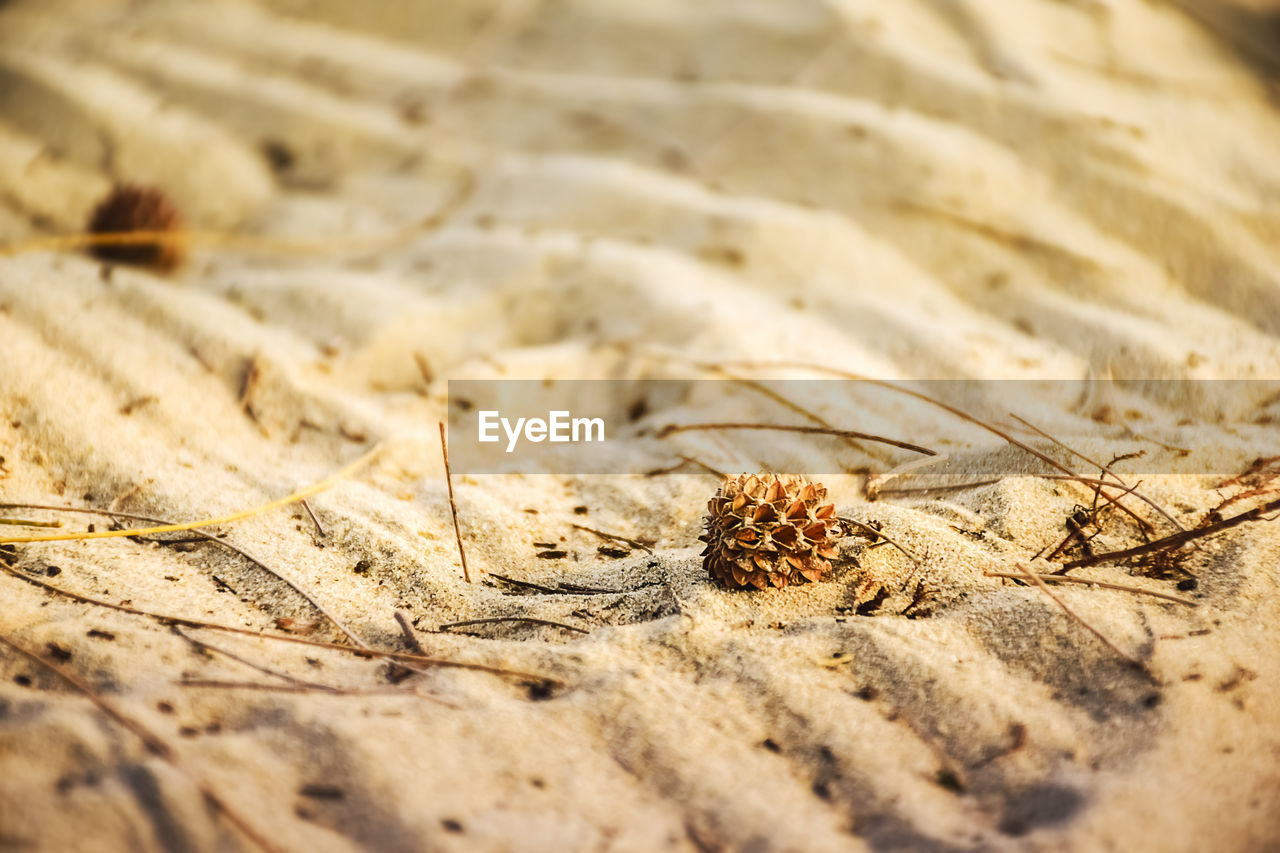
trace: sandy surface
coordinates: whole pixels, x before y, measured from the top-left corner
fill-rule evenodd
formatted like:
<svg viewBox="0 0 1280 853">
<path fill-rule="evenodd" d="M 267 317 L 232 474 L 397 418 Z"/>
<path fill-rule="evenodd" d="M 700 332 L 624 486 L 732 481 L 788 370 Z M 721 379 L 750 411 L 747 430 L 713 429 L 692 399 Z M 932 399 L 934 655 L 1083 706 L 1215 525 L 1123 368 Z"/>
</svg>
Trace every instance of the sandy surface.
<svg viewBox="0 0 1280 853">
<path fill-rule="evenodd" d="M 720 591 L 701 570 L 697 538 L 714 475 L 454 477 L 473 583 L 461 579 L 436 433 L 450 378 L 689 378 L 703 362 L 800 361 L 883 378 L 1280 378 L 1280 127 L 1270 87 L 1264 4 L 1166 4 L 1119 0 L 992 2 L 373 2 L 14 2 L 0 7 L 0 240 L 73 232 L 117 179 L 164 186 L 196 229 L 306 244 L 199 249 L 169 278 L 63 251 L 0 259 L 0 501 L 115 510 L 187 522 L 261 504 L 326 476 L 382 441 L 374 464 L 311 502 L 321 529 L 296 505 L 217 529 L 280 575 L 215 546 L 116 539 L 17 545 L 0 556 L 15 572 L 107 603 L 319 641 L 348 642 L 315 603 L 373 647 L 410 650 L 393 616 L 403 610 L 429 656 L 525 672 L 523 676 L 431 667 L 421 675 L 339 651 L 171 625 L 78 601 L 3 575 L 2 635 L 75 675 L 168 745 L 168 761 L 49 671 L 6 647 L 0 655 L 0 850 L 253 849 L 235 818 L 285 850 L 1270 850 L 1280 843 L 1280 528 L 1246 524 L 1177 556 L 1072 572 L 1194 600 L 1195 607 L 1134 593 L 1061 585 L 1055 595 L 1146 669 L 1133 668 L 1038 589 L 996 579 L 1059 541 L 1088 487 L 1026 476 L 949 492 L 867 495 L 864 474 L 827 481 L 840 512 L 879 525 L 922 560 L 848 541 L 833 583 L 756 594 Z M 1236 488 L 1192 474 L 1147 478 L 1142 489 L 1171 519 L 1129 497 L 1156 537 L 1197 523 Z M 1197 402 L 1141 398 L 1122 421 L 1083 408 L 1057 413 L 1158 455 Z M 948 417 L 885 400 L 839 425 L 920 439 Z M 1144 541 L 1135 521 L 1111 511 L 1091 547 L 1108 551 Z M 1224 441 L 1274 424 L 1274 404 L 1205 426 Z M 107 519 L 7 508 L 1 516 L 104 526 Z M 512 615 L 578 627 L 505 622 L 440 632 L 442 623 Z M 716 441 L 689 433 L 672 449 L 712 460 Z M 791 442 L 802 473 L 832 444 Z M 576 523 L 650 544 L 611 549 Z M 751 376 L 817 376 L 812 370 L 755 368 Z M 871 453 L 861 469 L 882 474 L 896 459 Z M 1222 462 L 1234 472 L 1252 460 L 1246 448 Z M 228 805 L 232 819 L 209 808 L 201 789 Z M 0 538 L 48 531 L 1 525 Z"/>
</svg>

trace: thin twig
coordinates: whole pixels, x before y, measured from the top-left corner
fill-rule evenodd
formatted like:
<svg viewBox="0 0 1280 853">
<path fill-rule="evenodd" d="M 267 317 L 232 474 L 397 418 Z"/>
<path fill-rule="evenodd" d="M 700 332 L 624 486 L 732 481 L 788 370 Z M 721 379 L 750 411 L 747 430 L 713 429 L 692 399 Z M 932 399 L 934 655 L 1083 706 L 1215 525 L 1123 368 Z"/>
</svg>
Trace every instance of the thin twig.
<svg viewBox="0 0 1280 853">
<path fill-rule="evenodd" d="M 728 478 L 728 474 L 719 470 L 697 458 L 680 453 L 677 457 L 681 461 L 672 465 L 648 470 L 642 473 L 646 477 L 655 477 L 674 473 L 690 466 L 696 467 L 717 478 L 723 480 Z"/>
<path fill-rule="evenodd" d="M 1075 482 L 1096 487 L 1096 494 L 1104 501 L 1121 509 L 1126 509 L 1117 500 L 1125 494 L 1132 494 L 1150 504 L 1159 511 L 1159 507 L 1140 494 L 1136 492 L 1137 484 L 1131 486 L 1110 483 L 1100 479 L 1084 477 L 1075 474 L 1065 475 L 1042 474 L 1037 476 L 1043 479 Z M 878 494 L 907 494 L 956 489 L 961 489 L 989 485 L 1002 482 L 998 479 L 993 479 L 946 486 L 937 486 L 913 488 L 890 488 L 881 490 Z M 1063 550 L 1079 534 L 1073 530 L 1049 555 L 1050 560 Z M 1121 495 L 1106 494 L 1101 492 L 1100 486 L 1122 489 Z"/>
<path fill-rule="evenodd" d="M 198 648 L 221 655 L 266 675 L 280 679 L 294 686 L 319 691 L 332 691 L 337 689 L 321 684 L 300 679 L 258 664 L 230 651 L 198 639 L 183 632 L 180 627 L 175 625 L 170 628 L 173 632 Z"/>
<path fill-rule="evenodd" d="M 1232 504 L 1275 493 L 1277 489 L 1269 482 L 1256 488 L 1252 488 L 1227 498 L 1211 510 L 1206 518 L 1221 518 L 1223 510 Z"/>
<path fill-rule="evenodd" d="M 314 512 L 307 499 L 302 499 L 301 504 L 309 516 L 315 527 L 318 535 L 322 539 L 326 538 L 326 532 L 323 526 Z"/>
<path fill-rule="evenodd" d="M 667 466 L 648 470 L 642 473 L 644 477 L 655 477 L 674 473 L 689 465 L 694 464 L 686 457 L 680 456 L 681 461 L 677 463 Z M 719 476 L 719 472 L 714 472 Z"/>
<path fill-rule="evenodd" d="M 1100 528 L 1097 518 L 1097 510 L 1088 515 L 1088 521 L 1083 524 L 1077 521 L 1074 514 L 1066 518 L 1066 525 L 1069 532 L 1044 558 L 1049 561 L 1053 561 L 1078 538 L 1083 543 L 1087 543 L 1091 537 L 1085 538 L 1084 533 L 1086 525 L 1092 524 Z M 1035 555 L 1039 557 L 1043 552 L 1043 550 Z"/>
<path fill-rule="evenodd" d="M 878 498 L 885 484 L 900 477 L 912 474 L 923 468 L 929 467 L 950 459 L 946 453 L 934 456 L 914 459 L 896 466 L 890 470 L 880 474 L 869 475 L 865 481 L 864 492 L 866 499 L 873 502 Z"/>
<path fill-rule="evenodd" d="M 653 553 L 653 548 L 637 540 L 623 536 L 606 532 L 584 525 L 574 523 L 570 525 L 577 529 L 592 533 L 606 540 L 619 541 L 643 550 L 648 553 Z"/>
<path fill-rule="evenodd" d="M 1075 513 L 1067 517 L 1065 522 L 1069 532 L 1044 558 L 1052 561 L 1078 538 L 1084 546 L 1092 538 L 1084 535 L 1085 528 L 1090 524 L 1094 525 L 1099 534 L 1102 529 L 1099 517 L 1106 506 L 1097 507 L 1099 498 L 1109 505 L 1120 506 L 1118 496 L 1104 494 L 1100 488 L 1095 487 L 1093 505 L 1085 514 L 1088 520 L 1084 522 L 1078 521 Z M 1100 485 L 1102 481 L 1083 478 L 1052 475 L 1043 475 L 1045 479 L 1065 480 Z M 1125 493 L 1137 494 L 1137 487 L 1142 484 L 1142 480 L 1132 486 L 1123 486 Z M 1061 569 L 1060 573 L 1065 573 L 1069 569 Z"/>
<path fill-rule="evenodd" d="M 949 484 L 939 484 L 930 486 L 908 487 L 889 487 L 878 489 L 876 494 L 883 495 L 900 495 L 923 494 L 934 492 L 963 490 L 1001 483 L 1000 478 Z"/>
<path fill-rule="evenodd" d="M 555 595 L 587 595 L 626 594 L 626 590 L 615 590 L 582 586 L 564 583 L 557 587 L 549 587 L 526 581 L 519 580 L 495 573 L 489 572 L 489 576 L 518 587 L 530 589 L 541 593 Z"/>
<path fill-rule="evenodd" d="M 170 547 L 179 545 L 204 543 L 212 541 L 209 536 L 192 535 L 194 536 L 172 539 L 166 539 L 142 537 L 137 537 L 133 541 L 145 543 L 153 543 Z"/>
<path fill-rule="evenodd" d="M 235 810 L 203 780 L 184 767 L 178 760 L 173 748 L 161 737 L 116 707 L 87 682 L 71 672 L 57 665 L 40 654 L 25 648 L 0 632 L 0 643 L 39 665 L 70 685 L 88 699 L 106 715 L 141 741 L 148 751 L 165 761 L 192 783 L 207 803 L 220 813 L 259 849 L 273 853 L 283 850 L 269 840 L 266 834 L 255 827 Z"/>
<path fill-rule="evenodd" d="M 78 690 L 109 717 L 141 740 L 149 752 L 170 761 L 173 756 L 173 749 L 168 743 L 141 724 L 118 709 L 87 682 L 69 671 L 63 669 L 39 653 L 27 649 L 0 632 L 0 642 L 19 654 L 34 662 Z"/>
<path fill-rule="evenodd" d="M 424 384 L 424 391 L 431 385 L 434 380 L 435 376 L 434 372 L 425 354 L 420 351 L 416 350 L 412 352 L 412 357 L 422 379 Z"/>
<path fill-rule="evenodd" d="M 682 454 L 679 457 L 683 463 L 691 464 L 722 480 L 727 479 L 728 475 L 695 457 Z"/>
<path fill-rule="evenodd" d="M 918 568 L 921 564 L 921 560 L 910 551 L 884 533 L 883 531 L 863 522 L 847 517 L 840 517 L 839 520 L 844 523 L 853 525 L 861 529 L 875 538 L 883 540 L 907 556 Z"/>
<path fill-rule="evenodd" d="M 807 434 L 816 434 L 871 441 L 889 445 L 930 456 L 938 455 L 936 451 L 892 438 L 854 431 L 815 426 L 770 424 L 764 423 L 703 423 L 701 424 L 669 424 L 659 431 L 658 438 L 665 438 L 677 432 L 697 430 L 754 430 L 783 431 Z"/>
<path fill-rule="evenodd" d="M 410 646 L 413 651 L 425 657 L 426 653 L 419 641 L 406 614 L 401 611 L 395 611 L 395 618 Z M 411 673 L 426 674 L 426 670 L 418 666 L 401 663 L 393 664 L 392 674 L 396 674 L 396 669 Z"/>
<path fill-rule="evenodd" d="M 457 508 L 454 496 L 449 460 L 445 425 L 443 421 L 439 421 L 440 438 L 445 471 L 451 515 L 464 578 L 467 583 L 471 582 L 469 575 L 459 522 Z"/>
<path fill-rule="evenodd" d="M 310 693 L 321 692 L 329 695 L 342 696 L 397 696 L 431 700 L 454 709 L 461 707 L 438 697 L 411 689 L 401 689 L 392 687 L 380 688 L 335 688 L 327 687 L 319 691 L 303 685 L 298 685 L 226 680 L 188 678 L 173 682 L 182 687 L 224 689 L 243 689 L 267 692 L 302 693 Z"/>
<path fill-rule="evenodd" d="M 1069 576 L 1041 574 L 1037 576 L 1043 581 L 1054 583 L 1067 583 L 1090 586 L 1150 596 L 1192 607 L 1199 607 L 1198 602 L 1157 591 L 1149 590 L 1134 586 L 1112 583 L 1094 579 Z M 1025 580 L 1025 575 L 1021 573 L 991 572 L 984 572 L 984 577 Z"/>
<path fill-rule="evenodd" d="M 530 589 L 547 594 L 562 594 L 561 590 L 526 581 L 519 580 L 512 578 L 493 572 L 488 572 L 489 576 L 504 582 L 518 587 Z"/>
<path fill-rule="evenodd" d="M 1109 505 L 1113 505 L 1122 510 L 1127 509 L 1119 502 L 1119 498 L 1126 494 L 1135 494 L 1134 490 L 1141 485 L 1141 481 L 1133 486 L 1123 486 L 1099 479 L 1086 477 L 1078 475 L 1063 475 L 1043 474 L 1038 476 L 1044 479 L 1072 482 L 1095 486 L 1095 495 Z M 1103 493 L 1100 488 L 1104 486 L 1123 490 L 1120 495 L 1115 495 Z M 1150 524 L 1139 518 L 1143 531 L 1150 529 Z M 1093 509 L 1094 516 L 1104 507 Z M 1129 512 L 1128 514 L 1137 518 L 1133 513 Z"/>
<path fill-rule="evenodd" d="M 1252 479 L 1265 474 L 1263 482 L 1270 483 L 1280 472 L 1273 467 L 1280 460 L 1280 456 L 1258 458 L 1242 473 L 1222 481 L 1217 488 L 1221 489 L 1236 486 L 1247 486 L 1255 484 L 1258 480 Z"/>
<path fill-rule="evenodd" d="M 484 624 L 515 622 L 520 622 L 560 628 L 586 635 L 589 631 L 570 625 L 553 621 L 529 617 L 510 616 L 506 617 L 493 617 L 467 620 L 439 625 L 439 631 L 446 631 L 455 628 Z"/>
<path fill-rule="evenodd" d="M 404 636 L 410 647 L 415 653 L 424 657 L 428 656 L 426 651 L 422 645 L 407 615 L 402 611 L 396 610 L 394 616 Z"/>
<path fill-rule="evenodd" d="M 1269 494 L 1276 491 L 1272 484 L 1280 473 L 1275 466 L 1280 457 L 1275 456 L 1256 459 L 1243 473 L 1219 483 L 1218 490 L 1233 487 L 1242 487 L 1244 490 L 1225 499 L 1210 511 L 1206 519 L 1221 519 L 1223 511 L 1232 504 Z"/>
<path fill-rule="evenodd" d="M 364 688 L 340 688 L 300 679 L 257 665 L 237 655 L 183 635 L 187 639 L 199 646 L 219 653 L 270 676 L 283 679 L 286 683 L 282 684 L 254 682 L 242 682 L 213 679 L 184 678 L 175 683 L 181 686 L 213 687 L 230 689 L 242 688 L 266 691 L 298 693 L 323 693 L 331 695 L 413 695 L 421 699 L 427 699 L 455 710 L 460 708 L 456 704 L 430 694 L 389 689 L 383 690 Z M 417 667 L 396 663 L 391 665 L 412 672 L 421 673 L 425 671 Z"/>
<path fill-rule="evenodd" d="M 788 409 L 807 418 L 818 426 L 833 430 L 839 429 L 816 413 L 780 394 L 759 381 L 744 377 L 737 376 L 725 371 L 730 380 L 771 399 Z M 861 453 L 868 452 L 851 438 L 843 438 L 846 445 L 852 449 Z"/>
<path fill-rule="evenodd" d="M 559 588 L 561 591 L 572 594 L 587 595 L 618 595 L 625 594 L 626 591 L 576 585 L 567 582 L 561 584 Z"/>
</svg>

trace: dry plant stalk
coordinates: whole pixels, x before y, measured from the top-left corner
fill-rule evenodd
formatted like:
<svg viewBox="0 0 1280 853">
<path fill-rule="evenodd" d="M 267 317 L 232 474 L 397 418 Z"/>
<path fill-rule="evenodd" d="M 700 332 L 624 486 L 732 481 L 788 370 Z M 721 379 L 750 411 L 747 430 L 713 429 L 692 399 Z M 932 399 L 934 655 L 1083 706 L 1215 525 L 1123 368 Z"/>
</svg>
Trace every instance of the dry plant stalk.
<svg viewBox="0 0 1280 853">
<path fill-rule="evenodd" d="M 1075 577 L 1052 574 L 1037 574 L 1038 579 L 1049 583 L 1074 584 L 1155 597 L 1164 600 L 1192 607 L 1199 607 L 1198 602 L 1188 599 L 1130 585 L 1118 584 L 1091 578 Z M 1019 580 L 1026 580 L 1025 572 L 996 572 L 988 571 L 983 573 L 985 577 Z"/>
<path fill-rule="evenodd" d="M 449 462 L 445 423 L 440 420 L 439 425 L 441 444 L 449 502 L 454 530 L 464 578 L 467 583 L 471 583 L 459 523 L 456 503 L 452 486 L 452 480 Z"/>
<path fill-rule="evenodd" d="M 858 439 L 880 443 L 908 450 L 928 456 L 937 456 L 937 452 L 924 447 L 888 437 L 854 431 L 818 426 L 790 425 L 759 423 L 729 423 L 673 424 L 665 426 L 658 434 L 658 438 L 665 438 L 677 432 L 701 430 L 750 430 L 781 431 L 808 434 L 829 435 L 846 439 Z"/>
<path fill-rule="evenodd" d="M 503 616 L 472 619 L 443 624 L 439 626 L 439 631 L 446 631 L 456 628 L 488 624 L 512 623 L 514 622 L 554 627 L 585 635 L 590 634 L 587 630 L 568 624 L 539 618 L 518 616 Z"/>
</svg>

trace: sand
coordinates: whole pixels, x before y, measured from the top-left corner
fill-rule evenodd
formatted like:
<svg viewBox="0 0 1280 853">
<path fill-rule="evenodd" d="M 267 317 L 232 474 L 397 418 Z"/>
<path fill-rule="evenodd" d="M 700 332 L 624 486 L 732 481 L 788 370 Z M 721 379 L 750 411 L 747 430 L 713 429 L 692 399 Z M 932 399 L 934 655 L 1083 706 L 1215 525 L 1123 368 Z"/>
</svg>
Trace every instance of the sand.
<svg viewBox="0 0 1280 853">
<path fill-rule="evenodd" d="M 454 475 L 471 583 L 462 580 L 437 436 L 450 378 L 698 378 L 705 363 L 799 362 L 888 379 L 1280 379 L 1280 135 L 1263 3 L 1027 2 L 333 2 L 10 2 L 0 7 L 0 242 L 75 232 L 115 181 L 161 185 L 195 229 L 264 241 L 195 248 L 174 275 L 104 264 L 78 251 L 30 252 L 0 259 L 0 502 L 106 509 L 186 522 L 260 505 L 325 477 L 379 444 L 373 463 L 309 502 L 320 526 L 297 504 L 216 529 L 264 565 L 209 544 L 110 539 L 15 545 L 0 557 L 16 574 L 115 605 L 308 640 L 351 644 L 317 604 L 370 647 L 407 652 L 400 611 L 428 656 L 524 674 L 429 666 L 421 674 L 347 652 L 172 624 L 71 599 L 5 574 L 0 634 L 75 677 L 167 745 L 158 753 L 65 680 L 8 647 L 0 651 L 0 848 L 44 850 L 254 850 L 254 835 L 284 850 L 1268 850 L 1280 843 L 1280 527 L 1245 523 L 1158 565 L 1150 559 L 1071 572 L 1192 601 L 1063 584 L 1053 594 L 1106 638 L 1105 644 L 1041 590 L 985 574 L 1060 568 L 1042 559 L 1093 492 L 1081 484 L 1020 475 L 948 492 L 867 492 L 901 457 L 874 451 L 827 484 L 840 513 L 877 525 L 920 559 L 851 537 L 830 583 L 755 593 L 717 589 L 699 564 L 701 516 L 719 478 L 695 466 L 671 476 Z M 1142 489 L 1171 519 L 1128 497 L 1158 537 L 1196 524 L 1237 488 L 1222 483 L 1269 447 L 1274 414 L 1255 408 L 1177 433 L 1201 406 L 1139 388 L 1121 419 L 1084 405 L 1052 412 L 1054 430 L 1082 423 L 1152 459 L 1191 434 L 1223 455 L 1203 472 L 1144 476 Z M 837 424 L 921 441 L 957 425 L 945 413 L 885 398 Z M 787 437 L 787 471 L 831 471 L 831 439 Z M 1142 543 L 1136 523 L 1112 511 L 1090 547 L 1103 552 Z M 716 436 L 686 433 L 671 446 L 719 469 L 732 463 Z M 715 418 L 714 400 L 649 410 L 645 424 Z M 1 516 L 105 529 L 108 518 L 6 508 Z M 977 468 L 1013 451 L 967 447 L 964 429 L 948 450 Z M 818 370 L 755 366 L 744 377 L 820 377 Z M 51 531 L 3 524 L 0 539 Z M 501 616 L 529 621 L 439 627 Z M 642 543 L 607 542 L 582 525 Z M 926 482 L 907 472 L 884 489 Z"/>
</svg>

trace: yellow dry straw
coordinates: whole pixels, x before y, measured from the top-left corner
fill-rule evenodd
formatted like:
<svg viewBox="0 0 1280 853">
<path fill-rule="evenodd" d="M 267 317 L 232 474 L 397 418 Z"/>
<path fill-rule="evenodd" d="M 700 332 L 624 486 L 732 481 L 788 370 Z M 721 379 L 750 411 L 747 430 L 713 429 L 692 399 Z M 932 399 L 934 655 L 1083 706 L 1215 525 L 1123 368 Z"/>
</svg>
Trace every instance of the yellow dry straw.
<svg viewBox="0 0 1280 853">
<path fill-rule="evenodd" d="M 187 523 L 121 530 L 109 530 L 24 537 L 0 538 L 0 544 L 15 544 L 138 536 L 190 530 L 233 522 L 269 511 L 276 508 L 300 501 L 326 490 L 371 462 L 383 449 L 383 445 L 379 444 L 347 466 L 327 478 L 294 493 L 254 508 L 218 517 Z"/>
</svg>

